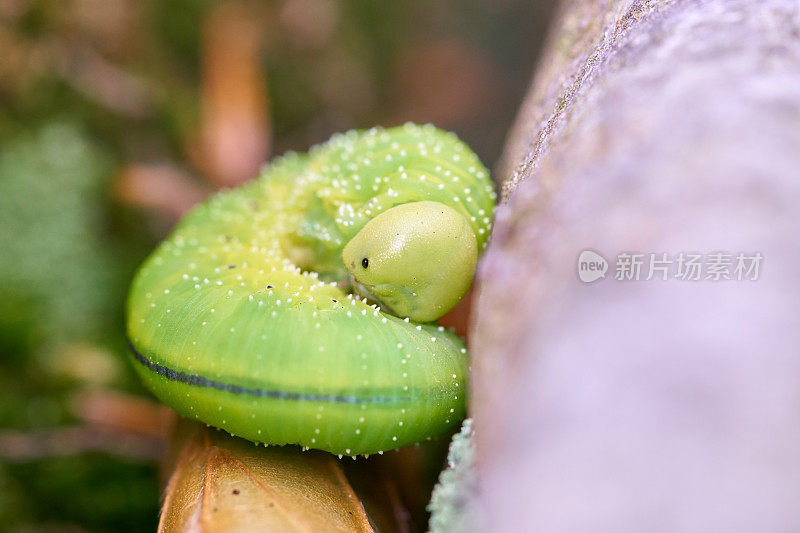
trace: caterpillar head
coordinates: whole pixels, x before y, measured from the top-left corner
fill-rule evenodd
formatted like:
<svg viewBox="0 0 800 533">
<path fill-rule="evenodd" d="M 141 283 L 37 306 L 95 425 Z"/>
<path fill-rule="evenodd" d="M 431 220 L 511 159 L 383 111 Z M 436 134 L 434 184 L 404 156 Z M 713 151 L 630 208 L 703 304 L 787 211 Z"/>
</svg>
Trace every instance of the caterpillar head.
<svg viewBox="0 0 800 533">
<path fill-rule="evenodd" d="M 365 225 L 343 249 L 343 261 L 352 278 L 355 292 L 376 302 L 383 308 L 400 317 L 407 317 L 416 322 L 427 322 L 435 320 L 454 307 L 470 287 L 476 268 L 478 252 L 476 237 L 468 221 L 457 211 L 441 203 L 429 201 L 420 201 L 396 206 L 377 216 Z"/>
</svg>

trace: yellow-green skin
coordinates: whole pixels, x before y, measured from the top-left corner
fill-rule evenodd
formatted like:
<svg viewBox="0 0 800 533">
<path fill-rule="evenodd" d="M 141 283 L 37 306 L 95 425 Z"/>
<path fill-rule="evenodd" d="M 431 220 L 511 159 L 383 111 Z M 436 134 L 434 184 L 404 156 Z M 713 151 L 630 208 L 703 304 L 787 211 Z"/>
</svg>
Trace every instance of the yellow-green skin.
<svg viewBox="0 0 800 533">
<path fill-rule="evenodd" d="M 356 292 L 373 300 L 397 316 L 407 317 L 416 322 L 434 321 L 453 308 L 469 289 L 475 272 L 478 250 L 477 240 L 469 223 L 459 212 L 440 202 L 420 201 L 395 206 L 371 220 L 363 228 L 347 245 L 343 252 L 343 262 L 354 280 Z"/>
<path fill-rule="evenodd" d="M 410 125 L 342 134 L 302 155 L 290 154 L 273 161 L 258 179 L 236 190 L 219 193 L 188 214 L 138 271 L 128 301 L 128 333 L 136 368 L 146 385 L 165 403 L 182 414 L 259 443 L 300 445 L 350 455 L 375 453 L 427 439 L 457 425 L 464 416 L 468 358 L 461 339 L 436 324 L 414 322 L 434 320 L 458 301 L 469 284 L 477 255 L 486 246 L 496 197 L 486 169 L 472 152 L 452 134 L 431 127 Z M 373 270 L 365 274 L 345 265 L 345 246 L 353 240 L 353 256 L 371 254 Z M 393 308 L 394 315 L 351 293 L 352 278 L 358 286 Z M 432 229 L 444 222 L 447 230 L 436 233 L 421 231 L 416 215 L 428 217 Z M 392 231 L 407 234 L 409 246 L 391 249 Z M 437 268 L 453 275 L 436 277 Z M 378 226 L 365 228 L 372 219 Z"/>
</svg>

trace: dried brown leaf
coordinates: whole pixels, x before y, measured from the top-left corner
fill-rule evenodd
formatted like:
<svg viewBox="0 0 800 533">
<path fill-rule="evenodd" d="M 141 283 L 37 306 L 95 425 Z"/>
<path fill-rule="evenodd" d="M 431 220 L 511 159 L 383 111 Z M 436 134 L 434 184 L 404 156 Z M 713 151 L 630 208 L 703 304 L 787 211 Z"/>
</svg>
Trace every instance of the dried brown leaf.
<svg viewBox="0 0 800 533">
<path fill-rule="evenodd" d="M 114 195 L 120 201 L 128 205 L 153 209 L 165 215 L 172 224 L 196 204 L 201 201 L 208 195 L 208 191 L 179 168 L 163 165 L 132 164 L 125 167 L 119 171 L 114 182 Z"/>
<path fill-rule="evenodd" d="M 71 413 L 85 424 L 99 426 L 110 431 L 115 431 L 122 434 L 141 435 L 165 442 L 170 428 L 174 423 L 175 413 L 163 405 L 144 398 L 106 389 L 98 389 L 89 388 L 78 390 L 69 396 L 69 407 Z"/>
<path fill-rule="evenodd" d="M 228 436 L 218 431 L 182 421 L 176 441 L 178 451 L 175 468 L 167 485 L 159 526 L 160 532 L 275 531 L 323 532 L 328 531 L 374 531 L 372 521 L 348 479 L 348 474 L 340 461 L 330 454 L 319 451 L 303 451 L 295 447 L 261 447 L 244 440 Z M 369 486 L 370 508 L 379 509 L 376 520 L 382 531 L 407 531 L 396 522 L 404 516 L 398 503 L 385 496 L 389 491 L 377 495 L 374 484 Z"/>
<path fill-rule="evenodd" d="M 113 428 L 89 424 L 31 431 L 0 430 L 0 462 L 16 462 L 37 461 L 48 458 L 80 455 L 90 453 L 101 453 L 125 457 L 130 460 L 151 462 L 158 459 L 163 447 L 163 439 L 140 433 L 123 431 L 119 428 Z"/>
<path fill-rule="evenodd" d="M 263 14 L 258 5 L 250 2 L 228 2 L 215 9 L 206 21 L 203 33 L 203 73 L 201 103 L 201 121 L 199 138 L 192 140 L 188 149 L 190 157 L 198 168 L 202 169 L 216 187 L 235 186 L 256 176 L 270 154 L 272 132 L 269 115 L 267 80 L 259 55 L 263 40 Z"/>
</svg>

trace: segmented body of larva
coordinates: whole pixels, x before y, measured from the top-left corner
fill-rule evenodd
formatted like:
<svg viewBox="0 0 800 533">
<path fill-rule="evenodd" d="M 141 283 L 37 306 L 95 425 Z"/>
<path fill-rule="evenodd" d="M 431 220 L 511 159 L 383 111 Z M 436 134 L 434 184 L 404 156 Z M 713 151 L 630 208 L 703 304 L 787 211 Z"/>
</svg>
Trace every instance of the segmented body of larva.
<svg viewBox="0 0 800 533">
<path fill-rule="evenodd" d="M 463 342 L 453 333 L 433 323 L 418 324 L 390 313 L 351 293 L 341 251 L 370 220 L 402 204 L 426 201 L 443 203 L 465 217 L 480 252 L 485 246 L 491 229 L 495 195 L 486 169 L 468 147 L 455 137 L 434 127 L 412 125 L 342 134 L 304 154 L 288 154 L 273 161 L 257 179 L 237 189 L 219 193 L 190 212 L 141 267 L 130 290 L 128 305 L 128 334 L 137 369 L 145 384 L 165 403 L 182 414 L 259 443 L 300 445 L 348 455 L 369 454 L 424 440 L 457 425 L 464 416 L 468 358 Z M 446 263 L 434 238 L 431 243 L 430 259 Z"/>
</svg>

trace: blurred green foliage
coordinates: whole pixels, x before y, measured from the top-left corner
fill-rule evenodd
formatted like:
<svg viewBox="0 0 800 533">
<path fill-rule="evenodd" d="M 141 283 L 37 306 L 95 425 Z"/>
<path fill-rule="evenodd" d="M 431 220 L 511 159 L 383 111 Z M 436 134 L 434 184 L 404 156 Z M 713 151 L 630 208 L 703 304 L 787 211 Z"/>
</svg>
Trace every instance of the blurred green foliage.
<svg viewBox="0 0 800 533">
<path fill-rule="evenodd" d="M 108 330 L 113 324 L 114 308 L 120 304 L 119 289 L 125 285 L 123 263 L 117 253 L 120 246 L 105 235 L 106 222 L 104 211 L 106 207 L 105 179 L 109 170 L 109 160 L 100 149 L 89 141 L 83 131 L 71 124 L 54 122 L 32 134 L 18 135 L 7 144 L 0 156 L 0 241 L 0 276 L 4 286 L 0 302 L 0 338 L 23 353 L 36 347 L 37 340 L 82 339 Z"/>
<path fill-rule="evenodd" d="M 71 389 L 79 384 L 73 376 L 60 372 L 55 359 L 80 355 L 80 351 L 63 354 L 72 343 L 93 343 L 121 354 L 122 314 L 126 284 L 143 250 L 138 253 L 112 237 L 107 188 L 111 160 L 99 144 L 90 140 L 83 128 L 72 122 L 54 121 L 33 131 L 19 132 L 4 145 L 0 157 L 0 301 L 0 385 L 4 396 L 0 408 L 0 427 L 38 431 L 72 422 L 66 403 Z M 79 523 L 90 529 L 107 530 L 119 527 L 132 531 L 152 528 L 157 504 L 157 487 L 153 484 L 154 465 L 144 465 L 115 457 L 90 454 L 42 458 L 38 460 L 0 465 L 0 528 L 22 527 L 27 523 Z M 124 378 L 110 384 L 123 387 Z"/>
<path fill-rule="evenodd" d="M 155 531 L 158 490 L 154 483 L 154 469 L 152 465 L 145 465 L 102 454 L 84 454 L 70 457 L 52 457 L 29 463 L 3 465 L 0 471 L 0 518 L 3 531 L 27 530 L 46 527 L 47 531 L 73 531 L 76 523 L 86 530 L 107 531 Z"/>
</svg>

